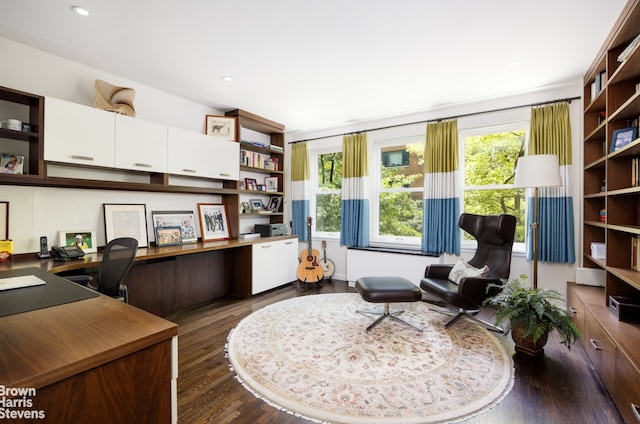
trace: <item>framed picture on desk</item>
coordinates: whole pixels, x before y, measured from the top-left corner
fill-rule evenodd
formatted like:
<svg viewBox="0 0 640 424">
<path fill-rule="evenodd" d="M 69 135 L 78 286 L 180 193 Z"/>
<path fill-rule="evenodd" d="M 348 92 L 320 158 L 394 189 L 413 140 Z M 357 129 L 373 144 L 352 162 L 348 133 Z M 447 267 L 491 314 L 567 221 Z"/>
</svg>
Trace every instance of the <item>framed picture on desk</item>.
<svg viewBox="0 0 640 424">
<path fill-rule="evenodd" d="M 76 246 L 83 250 L 86 253 L 93 253 L 97 252 L 97 243 L 96 232 L 95 230 L 89 231 L 79 231 L 59 231 L 59 246 Z"/>
<path fill-rule="evenodd" d="M 138 242 L 138 247 L 148 247 L 148 242 L 146 212 L 146 204 L 103 204 L 104 212 L 106 243 L 116 238 L 125 237 L 130 237 L 135 238 Z"/>
</svg>

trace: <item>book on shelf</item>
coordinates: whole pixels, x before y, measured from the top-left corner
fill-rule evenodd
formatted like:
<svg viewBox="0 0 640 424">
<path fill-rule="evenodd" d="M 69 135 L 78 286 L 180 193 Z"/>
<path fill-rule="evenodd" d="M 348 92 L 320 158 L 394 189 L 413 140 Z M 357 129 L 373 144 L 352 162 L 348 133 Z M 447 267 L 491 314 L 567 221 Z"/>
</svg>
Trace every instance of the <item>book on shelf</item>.
<svg viewBox="0 0 640 424">
<path fill-rule="evenodd" d="M 255 152 L 245 150 L 241 150 L 240 157 L 240 161 L 241 165 L 248 167 L 259 168 L 264 168 L 264 163 L 266 156 L 262 154 Z"/>
<path fill-rule="evenodd" d="M 619 54 L 618 58 L 618 62 L 624 62 L 633 52 L 640 42 L 640 35 L 639 35 L 634 38 L 624 50 Z"/>
<path fill-rule="evenodd" d="M 593 82 L 590 87 L 591 93 L 591 102 L 597 97 L 604 87 L 606 83 L 606 71 L 603 71 L 596 74 Z"/>
<path fill-rule="evenodd" d="M 265 148 L 266 146 L 266 144 L 259 142 L 247 140 L 241 140 L 241 143 L 246 144 L 252 145 L 253 146 Z"/>
<path fill-rule="evenodd" d="M 635 271 L 640 271 L 640 238 L 637 236 L 631 238 L 631 256 L 630 267 Z"/>
<path fill-rule="evenodd" d="M 283 147 L 275 145 L 269 145 L 268 148 L 270 150 L 276 152 L 282 153 L 284 151 Z"/>
</svg>

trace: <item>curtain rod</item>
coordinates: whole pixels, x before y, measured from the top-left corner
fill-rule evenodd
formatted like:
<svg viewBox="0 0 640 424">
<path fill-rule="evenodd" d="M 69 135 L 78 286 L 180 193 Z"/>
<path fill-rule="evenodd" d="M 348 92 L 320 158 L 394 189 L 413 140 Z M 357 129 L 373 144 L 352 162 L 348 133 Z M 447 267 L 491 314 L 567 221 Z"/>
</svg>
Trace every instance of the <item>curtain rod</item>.
<svg viewBox="0 0 640 424">
<path fill-rule="evenodd" d="M 294 144 L 302 142 L 318 140 L 334 137 L 361 133 L 371 131 L 375 131 L 411 125 L 449 120 L 458 118 L 478 115 L 528 107 L 533 107 L 546 105 L 556 103 L 567 102 L 571 103 L 571 101 L 580 99 L 580 96 L 553 100 L 516 106 L 506 107 L 487 111 L 475 112 L 453 116 L 417 121 L 374 128 L 364 130 L 354 131 L 346 133 L 336 134 L 289 142 L 289 144 Z"/>
</svg>

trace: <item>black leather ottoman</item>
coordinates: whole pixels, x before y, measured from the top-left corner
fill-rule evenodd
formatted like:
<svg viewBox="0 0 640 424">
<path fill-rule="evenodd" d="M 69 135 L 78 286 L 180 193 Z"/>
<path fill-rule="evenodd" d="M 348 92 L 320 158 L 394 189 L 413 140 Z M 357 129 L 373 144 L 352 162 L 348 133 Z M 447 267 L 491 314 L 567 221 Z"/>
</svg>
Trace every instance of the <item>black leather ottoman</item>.
<svg viewBox="0 0 640 424">
<path fill-rule="evenodd" d="M 355 281 L 355 286 L 364 301 L 375 303 L 384 303 L 384 312 L 363 310 L 357 310 L 356 313 L 367 314 L 380 315 L 375 321 L 366 328 L 368 332 L 386 318 L 390 318 L 396 320 L 412 327 L 420 331 L 424 330 L 420 327 L 415 325 L 398 317 L 404 310 L 389 311 L 389 303 L 410 302 L 414 302 L 422 300 L 422 293 L 419 287 L 408 280 L 400 277 L 363 277 Z"/>
</svg>

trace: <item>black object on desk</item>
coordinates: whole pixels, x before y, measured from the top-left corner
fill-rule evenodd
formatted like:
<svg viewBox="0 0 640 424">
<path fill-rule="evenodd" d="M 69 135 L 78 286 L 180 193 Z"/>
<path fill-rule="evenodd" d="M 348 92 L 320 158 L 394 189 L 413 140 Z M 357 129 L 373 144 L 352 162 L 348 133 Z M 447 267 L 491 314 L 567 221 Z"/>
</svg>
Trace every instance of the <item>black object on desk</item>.
<svg viewBox="0 0 640 424">
<path fill-rule="evenodd" d="M 87 299 L 99 296 L 97 292 L 74 283 L 66 279 L 38 268 L 22 268 L 13 270 L 0 271 L 0 278 L 5 278 L 29 275 L 33 275 L 46 282 L 44 285 L 40 285 L 15 289 L 0 291 L 0 317 L 36 310 Z"/>
</svg>

